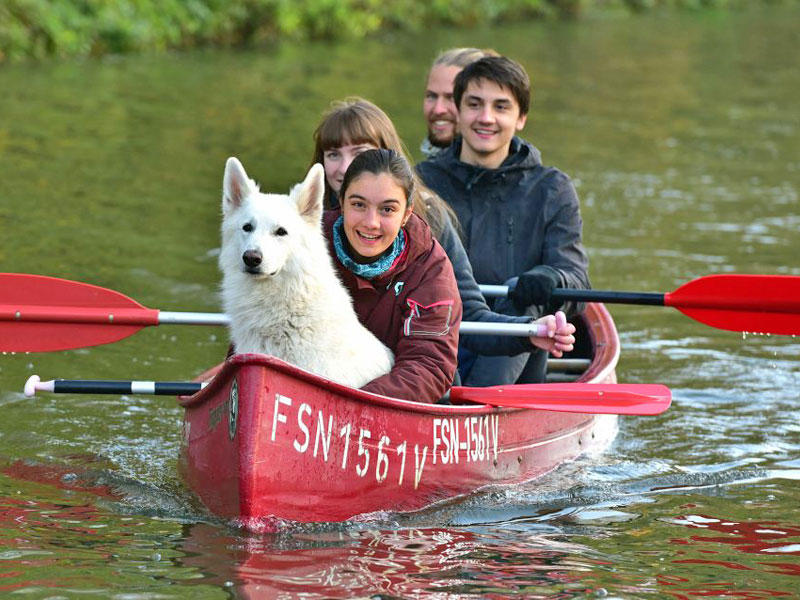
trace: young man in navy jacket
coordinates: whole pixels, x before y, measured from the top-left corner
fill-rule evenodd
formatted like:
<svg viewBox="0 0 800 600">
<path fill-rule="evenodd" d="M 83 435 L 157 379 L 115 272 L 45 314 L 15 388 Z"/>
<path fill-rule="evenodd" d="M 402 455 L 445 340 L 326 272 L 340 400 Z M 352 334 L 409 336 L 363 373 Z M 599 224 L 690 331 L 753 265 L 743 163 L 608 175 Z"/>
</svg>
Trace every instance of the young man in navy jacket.
<svg viewBox="0 0 800 600">
<path fill-rule="evenodd" d="M 484 284 L 502 284 L 514 286 L 512 297 L 497 302 L 493 308 L 499 312 L 536 317 L 562 309 L 569 315 L 578 313 L 584 307 L 572 303 L 562 304 L 551 299 L 554 288 L 589 289 L 588 260 L 582 244 L 582 222 L 577 194 L 568 176 L 556 168 L 543 166 L 539 150 L 516 135 L 525 125 L 530 103 L 530 85 L 528 75 L 518 63 L 503 56 L 489 56 L 469 64 L 455 78 L 453 94 L 457 108 L 460 136 L 445 150 L 418 165 L 417 169 L 424 182 L 449 203 L 458 216 L 466 249 L 477 281 Z M 477 356 L 462 349 L 459 356 L 461 374 L 465 385 L 483 386 L 500 384 L 540 382 L 544 379 L 547 355 L 542 351 L 510 357 Z"/>
</svg>

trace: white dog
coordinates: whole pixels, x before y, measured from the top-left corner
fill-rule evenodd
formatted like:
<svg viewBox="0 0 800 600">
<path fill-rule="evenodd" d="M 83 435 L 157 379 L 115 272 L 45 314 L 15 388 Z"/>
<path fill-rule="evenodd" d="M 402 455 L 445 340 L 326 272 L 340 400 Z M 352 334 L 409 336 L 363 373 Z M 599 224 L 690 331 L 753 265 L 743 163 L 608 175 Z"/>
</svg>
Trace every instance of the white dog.
<svg viewBox="0 0 800 600">
<path fill-rule="evenodd" d="M 223 274 L 222 289 L 223 306 L 231 319 L 231 339 L 237 353 L 267 353 L 303 369 L 348 386 L 359 387 L 391 370 L 393 362 L 392 352 L 359 322 L 352 305 L 351 298 L 336 274 L 321 227 L 324 172 L 321 164 L 314 164 L 303 183 L 295 186 L 289 195 L 262 194 L 235 157 L 227 159 L 223 185 L 222 245 L 218 263 Z"/>
</svg>

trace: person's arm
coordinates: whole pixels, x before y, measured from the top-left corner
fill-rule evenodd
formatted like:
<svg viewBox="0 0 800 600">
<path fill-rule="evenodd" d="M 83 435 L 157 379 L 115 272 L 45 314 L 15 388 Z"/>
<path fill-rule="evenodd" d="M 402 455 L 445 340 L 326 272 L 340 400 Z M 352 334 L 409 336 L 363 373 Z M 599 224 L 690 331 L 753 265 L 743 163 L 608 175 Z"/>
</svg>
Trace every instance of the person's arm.
<svg viewBox="0 0 800 600">
<path fill-rule="evenodd" d="M 546 226 L 542 252 L 542 263 L 521 274 L 511 297 L 517 307 L 533 305 L 542 305 L 544 312 L 553 312 L 561 309 L 569 316 L 582 312 L 585 308 L 585 303 L 567 302 L 562 304 L 550 300 L 553 288 L 591 289 L 588 273 L 588 259 L 582 243 L 582 221 L 577 194 L 573 185 L 567 176 L 558 172 L 553 183 L 554 188 L 545 210 Z"/>
<path fill-rule="evenodd" d="M 451 221 L 448 218 L 438 239 L 452 264 L 463 306 L 463 321 L 510 323 L 529 323 L 534 319 L 529 316 L 515 316 L 505 315 L 492 311 L 487 304 L 476 281 L 467 254 Z M 520 336 L 482 335 L 467 335 L 461 337 L 461 345 L 474 353 L 489 356 L 511 356 L 532 351 L 534 347 L 529 338 Z"/>
<path fill-rule="evenodd" d="M 442 253 L 439 261 L 427 268 L 425 276 L 413 289 L 403 290 L 404 310 L 403 332 L 398 343 L 392 349 L 395 355 L 395 362 L 391 372 L 368 383 L 361 389 L 382 395 L 429 403 L 434 403 L 442 397 L 452 384 L 457 364 L 458 330 L 462 316 L 462 306 L 450 263 Z"/>
</svg>

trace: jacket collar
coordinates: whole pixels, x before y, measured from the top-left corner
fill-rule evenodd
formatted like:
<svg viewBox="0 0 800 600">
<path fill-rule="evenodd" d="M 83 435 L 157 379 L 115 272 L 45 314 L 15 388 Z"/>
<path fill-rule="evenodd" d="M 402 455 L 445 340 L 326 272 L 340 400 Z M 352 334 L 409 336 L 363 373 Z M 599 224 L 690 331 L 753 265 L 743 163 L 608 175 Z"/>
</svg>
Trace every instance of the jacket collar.
<svg viewBox="0 0 800 600">
<path fill-rule="evenodd" d="M 542 165 L 540 152 L 536 147 L 517 136 L 513 136 L 509 149 L 509 154 L 500 166 L 495 169 L 489 169 L 479 166 L 466 163 L 459 159 L 463 140 L 459 135 L 450 146 L 428 160 L 430 160 L 439 165 L 444 169 L 455 173 L 458 178 L 467 181 L 472 181 L 489 175 L 506 173 L 518 170 L 535 168 Z"/>
<path fill-rule="evenodd" d="M 380 276 L 368 281 L 362 278 L 353 275 L 357 281 L 359 288 L 365 288 L 378 287 L 385 284 L 393 279 L 429 251 L 433 243 L 433 238 L 430 228 L 422 218 L 412 212 L 404 228 L 406 236 L 406 250 L 402 259 L 388 271 Z M 339 262 L 335 255 L 331 241 L 333 237 L 333 225 L 341 214 L 341 209 L 326 211 L 323 216 L 323 229 L 331 250 L 333 260 Z"/>
</svg>

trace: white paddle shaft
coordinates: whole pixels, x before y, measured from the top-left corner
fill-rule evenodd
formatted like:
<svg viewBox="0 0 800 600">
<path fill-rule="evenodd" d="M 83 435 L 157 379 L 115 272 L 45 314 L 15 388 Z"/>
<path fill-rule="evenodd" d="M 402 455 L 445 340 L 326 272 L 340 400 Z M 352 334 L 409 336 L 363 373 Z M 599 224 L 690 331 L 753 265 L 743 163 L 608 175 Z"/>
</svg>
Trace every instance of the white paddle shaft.
<svg viewBox="0 0 800 600">
<path fill-rule="evenodd" d="M 465 335 L 494 335 L 528 337 L 532 336 L 544 337 L 548 334 L 545 325 L 530 323 L 490 323 L 465 321 L 461 323 L 460 334 Z M 171 324 L 225 326 L 230 324 L 230 318 L 224 313 L 177 312 L 160 311 L 158 318 L 159 324 Z"/>
</svg>

